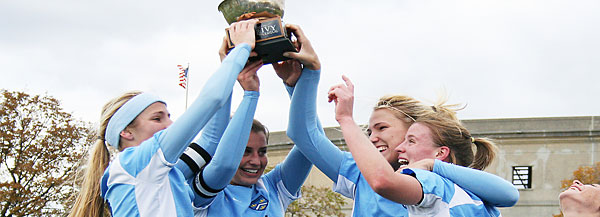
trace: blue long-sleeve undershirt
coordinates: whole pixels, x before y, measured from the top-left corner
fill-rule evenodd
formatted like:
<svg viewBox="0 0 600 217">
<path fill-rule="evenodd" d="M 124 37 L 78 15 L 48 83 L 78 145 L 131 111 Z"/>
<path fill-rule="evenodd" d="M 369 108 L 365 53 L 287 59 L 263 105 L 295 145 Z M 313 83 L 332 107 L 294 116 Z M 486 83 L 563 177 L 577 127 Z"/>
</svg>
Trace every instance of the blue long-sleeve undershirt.
<svg viewBox="0 0 600 217">
<path fill-rule="evenodd" d="M 287 135 L 295 142 L 297 146 L 305 156 L 333 181 L 336 182 L 338 176 L 339 168 L 342 162 L 343 156 L 343 152 L 330 141 L 325 134 L 323 129 L 320 124 L 316 112 L 316 100 L 317 88 L 320 77 L 320 71 L 309 70 L 304 69 L 293 91 Z"/>
<path fill-rule="evenodd" d="M 212 157 L 216 150 L 218 144 L 228 124 L 230 119 L 231 109 L 231 101 L 232 97 L 230 93 L 230 95 L 225 103 L 215 114 L 206 125 L 203 129 L 200 137 L 194 142 L 197 144 Z M 176 167 L 183 173 L 186 180 L 191 183 L 196 174 L 190 167 L 191 166 L 187 164 L 181 159 L 176 162 Z"/>
<path fill-rule="evenodd" d="M 245 91 L 243 99 L 226 129 L 217 147 L 212 160 L 204 168 L 201 174 L 202 179 L 210 189 L 222 189 L 228 185 L 235 174 L 238 168 L 248 142 L 249 136 L 258 99 L 259 93 L 255 91 Z M 195 206 L 201 206 L 211 201 L 213 198 L 205 198 L 200 196 L 196 196 L 194 202 Z"/>
<path fill-rule="evenodd" d="M 251 48 L 248 44 L 241 44 L 232 50 L 223 61 L 219 68 L 208 80 L 197 98 L 183 115 L 163 132 L 159 140 L 160 145 L 165 157 L 168 162 L 175 163 L 188 145 L 206 124 L 217 110 L 226 102 L 232 91 L 235 82 L 239 73 L 245 65 L 250 54 Z"/>
<path fill-rule="evenodd" d="M 479 197 L 488 204 L 499 207 L 510 207 L 515 205 L 519 198 L 519 192 L 511 183 L 498 176 L 482 171 L 474 169 L 451 164 L 441 161 L 436 159 L 433 168 L 433 172 L 452 181 L 463 188 L 467 189 Z"/>
</svg>

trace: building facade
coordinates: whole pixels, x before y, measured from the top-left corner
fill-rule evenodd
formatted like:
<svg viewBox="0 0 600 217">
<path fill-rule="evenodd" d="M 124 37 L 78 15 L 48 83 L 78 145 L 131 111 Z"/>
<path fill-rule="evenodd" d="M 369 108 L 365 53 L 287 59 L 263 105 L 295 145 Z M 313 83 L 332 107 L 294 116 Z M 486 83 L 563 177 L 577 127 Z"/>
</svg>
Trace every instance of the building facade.
<svg viewBox="0 0 600 217">
<path fill-rule="evenodd" d="M 514 184 L 519 189 L 520 199 L 515 206 L 508 208 L 501 208 L 502 215 L 506 217 L 527 216 L 551 216 L 559 213 L 558 194 L 563 190 L 559 188 L 562 180 L 572 178 L 572 172 L 580 166 L 589 166 L 600 160 L 599 146 L 600 136 L 600 116 L 580 117 L 519 118 L 503 119 L 488 119 L 466 120 L 462 121 L 474 137 L 486 137 L 492 139 L 498 146 L 498 154 L 493 164 L 486 169 L 486 171 L 497 175 Z M 269 141 L 269 165 L 273 166 L 283 160 L 293 145 L 292 141 L 282 132 L 272 132 Z M 305 185 L 331 186 L 332 182 L 315 167 L 306 181 Z M 328 138 L 342 150 L 347 150 L 339 127 L 325 128 Z M 351 210 L 351 204 L 344 210 L 349 214 Z"/>
</svg>

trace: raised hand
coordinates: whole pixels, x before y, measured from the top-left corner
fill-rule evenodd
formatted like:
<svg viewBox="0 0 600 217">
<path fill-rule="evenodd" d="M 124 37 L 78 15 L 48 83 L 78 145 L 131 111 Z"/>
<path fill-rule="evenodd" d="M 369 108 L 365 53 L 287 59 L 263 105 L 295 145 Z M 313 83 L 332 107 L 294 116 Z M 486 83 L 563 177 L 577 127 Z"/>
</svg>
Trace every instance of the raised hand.
<svg viewBox="0 0 600 217">
<path fill-rule="evenodd" d="M 293 60 L 288 60 L 272 64 L 273 68 L 278 76 L 280 77 L 287 86 L 291 86 L 291 87 L 295 86 L 295 85 L 299 78 L 302 72 L 302 65 L 298 60 L 292 59 Z"/>
<path fill-rule="evenodd" d="M 334 101 L 336 105 L 335 111 L 336 113 L 336 119 L 339 123 L 343 118 L 348 118 L 352 119 L 353 111 L 354 90 L 354 86 L 352 82 L 351 82 L 349 78 L 343 75 L 342 78 L 345 83 L 332 86 L 328 93 L 328 102 Z"/>
<path fill-rule="evenodd" d="M 228 41 L 227 36 L 224 36 L 223 39 L 222 44 L 219 50 L 219 52 L 220 60 L 223 61 L 223 59 L 227 56 L 229 49 Z M 251 51 L 250 56 L 251 57 L 257 56 L 257 54 L 255 51 Z"/>
<path fill-rule="evenodd" d="M 257 61 L 247 63 L 238 76 L 238 81 L 242 87 L 245 91 L 259 91 L 259 87 L 260 85 L 259 79 L 257 75 L 257 72 L 263 65 L 262 59 Z"/>
<path fill-rule="evenodd" d="M 236 22 L 231 24 L 228 31 L 230 36 L 231 42 L 235 45 L 241 44 L 242 43 L 246 43 L 250 45 L 253 50 L 255 46 L 255 34 L 254 27 L 258 20 L 256 19 L 249 19 L 251 20 L 247 20 Z"/>
<path fill-rule="evenodd" d="M 291 24 L 286 24 L 286 28 L 293 33 L 297 40 L 297 46 L 298 52 L 284 52 L 283 56 L 295 59 L 301 62 L 304 66 L 312 70 L 319 70 L 321 67 L 319 59 L 310 42 L 303 32 L 299 26 Z"/>
</svg>

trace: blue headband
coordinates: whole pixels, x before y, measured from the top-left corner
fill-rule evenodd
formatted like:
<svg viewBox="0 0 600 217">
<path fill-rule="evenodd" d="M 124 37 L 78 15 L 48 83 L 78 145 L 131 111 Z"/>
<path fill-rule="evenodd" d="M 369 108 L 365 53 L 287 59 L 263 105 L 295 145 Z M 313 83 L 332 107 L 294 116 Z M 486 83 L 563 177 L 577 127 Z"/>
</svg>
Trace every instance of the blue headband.
<svg viewBox="0 0 600 217">
<path fill-rule="evenodd" d="M 132 98 L 119 108 L 110 119 L 107 126 L 105 136 L 105 140 L 112 146 L 118 149 L 119 145 L 120 138 L 120 134 L 138 115 L 144 111 L 147 107 L 156 102 L 160 102 L 164 103 L 165 102 L 153 95 L 148 93 L 142 93 Z"/>
</svg>

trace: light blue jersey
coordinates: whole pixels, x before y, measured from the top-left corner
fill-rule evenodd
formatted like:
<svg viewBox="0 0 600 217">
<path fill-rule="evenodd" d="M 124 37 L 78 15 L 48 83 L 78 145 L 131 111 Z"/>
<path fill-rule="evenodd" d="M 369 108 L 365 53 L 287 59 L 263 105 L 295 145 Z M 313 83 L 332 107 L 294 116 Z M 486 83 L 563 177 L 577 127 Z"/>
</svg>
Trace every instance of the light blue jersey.
<svg viewBox="0 0 600 217">
<path fill-rule="evenodd" d="M 464 190 L 453 182 L 432 172 L 418 169 L 404 169 L 402 173 L 416 177 L 421 184 L 423 191 L 423 199 L 419 204 L 406 206 L 410 216 L 424 216 L 439 217 L 462 216 L 471 216 L 484 217 L 488 216 L 495 217 L 501 216 L 500 212 L 493 206 L 486 205 L 480 198 L 467 190 Z"/>
<path fill-rule="evenodd" d="M 135 148 L 127 148 L 117 156 L 106 170 L 102 178 L 103 196 L 109 203 L 114 216 L 192 216 L 192 209 L 190 205 L 193 194 L 181 172 L 173 168 L 174 164 L 167 161 L 165 158 L 162 150 L 156 141 L 164 131 L 161 131 Z"/>
<path fill-rule="evenodd" d="M 158 132 L 138 146 L 127 148 L 117 155 L 105 171 L 101 182 L 102 197 L 109 203 L 113 216 L 139 217 L 154 216 L 193 216 L 192 200 L 194 195 L 180 170 L 174 167 L 175 163 L 193 139 L 220 107 L 228 100 L 238 75 L 245 65 L 250 53 L 251 47 L 245 43 L 233 49 L 223 61 L 218 71 L 211 76 L 196 100 L 181 117 L 166 129 Z"/>
<path fill-rule="evenodd" d="M 362 175 L 355 162 L 350 152 L 344 152 L 344 158 L 340 167 L 339 175 L 333 187 L 334 192 L 339 193 L 348 198 L 352 199 L 354 203 L 353 206 L 352 216 L 379 216 L 383 217 L 388 216 L 409 216 L 405 206 L 387 199 L 374 192 Z"/>
<path fill-rule="evenodd" d="M 300 197 L 299 191 L 294 194 L 290 193 L 286 188 L 283 182 L 281 172 L 281 164 L 271 171 L 260 178 L 257 183 L 249 187 L 233 185 L 229 185 L 222 191 L 217 194 L 212 202 L 207 206 L 195 209 L 195 217 L 202 217 L 213 216 L 216 217 L 232 216 L 255 217 L 284 217 L 285 210 L 289 204 Z"/>
</svg>

